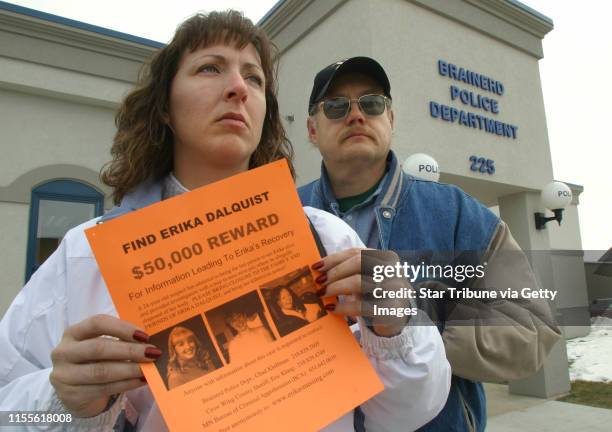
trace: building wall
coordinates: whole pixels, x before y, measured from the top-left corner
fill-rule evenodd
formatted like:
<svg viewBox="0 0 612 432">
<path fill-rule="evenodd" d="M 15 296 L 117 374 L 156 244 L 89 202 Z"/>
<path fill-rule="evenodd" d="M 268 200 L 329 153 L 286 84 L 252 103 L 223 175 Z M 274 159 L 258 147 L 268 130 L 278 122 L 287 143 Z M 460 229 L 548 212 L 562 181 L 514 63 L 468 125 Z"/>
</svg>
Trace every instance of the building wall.
<svg viewBox="0 0 612 432">
<path fill-rule="evenodd" d="M 11 156 L 0 163 L 0 184 L 8 185 L 22 174 L 42 166 L 71 163 L 98 171 L 104 162 L 108 161 L 110 144 L 115 130 L 113 109 L 64 100 L 0 89 L 0 112 L 2 116 L 3 141 L 11 146 Z M 11 163 L 15 160 L 20 160 L 19 164 Z"/>
<path fill-rule="evenodd" d="M 549 231 L 551 247 L 553 249 L 573 250 L 582 251 L 582 245 L 579 227 L 580 223 L 579 221 L 578 208 L 577 191 L 574 190 L 573 193 L 575 198 L 573 203 L 572 203 L 566 207 L 563 213 L 563 219 L 560 226 L 557 222 L 553 221 L 546 224 L 546 229 Z M 547 211 L 545 215 L 550 216 L 553 214 Z"/>
<path fill-rule="evenodd" d="M 0 202 L 0 242 L 2 249 L 2 259 L 0 275 L 0 315 L 2 315 L 10 303 L 23 285 L 24 281 L 26 257 L 26 251 L 28 232 L 29 205 L 27 204 Z"/>
<path fill-rule="evenodd" d="M 590 316 L 583 254 L 581 250 L 551 250 L 551 259 L 553 270 L 554 289 L 558 290 L 558 296 L 555 302 L 557 308 L 561 316 L 561 323 L 564 327 L 564 334 L 567 339 L 588 335 L 590 331 Z"/>
<path fill-rule="evenodd" d="M 599 262 L 587 262 L 585 265 L 585 270 L 587 281 L 589 304 L 602 299 L 612 300 L 612 276 L 605 276 L 594 273 L 603 264 Z M 611 267 L 611 264 L 607 265 Z"/>
<path fill-rule="evenodd" d="M 75 22 L 62 21 L 42 13 L 8 5 L 0 8 L 0 143 L 4 155 L 0 160 L 0 240 L 3 246 L 3 258 L 0 264 L 0 314 L 1 316 L 23 285 L 25 280 L 31 194 L 33 188 L 48 181 L 61 179 L 74 180 L 87 184 L 105 195 L 105 206 L 110 207 L 109 190 L 99 182 L 99 170 L 110 157 L 109 151 L 115 131 L 114 115 L 122 99 L 132 87 L 144 60 L 151 56 L 159 44 Z"/>
<path fill-rule="evenodd" d="M 556 304 L 564 322 L 565 337 L 569 339 L 586 335 L 590 332 L 590 318 L 587 280 L 579 226 L 578 208 L 579 198 L 582 191 L 582 187 L 571 187 L 573 196 L 572 203 L 566 207 L 563 213 L 563 219 L 560 226 L 556 221 L 547 222 L 546 226 L 550 239 L 550 250 L 553 269 L 554 286 L 560 292 Z M 547 209 L 546 216 L 552 215 Z"/>
<path fill-rule="evenodd" d="M 384 8 L 378 7 L 380 2 L 369 0 L 369 23 L 377 31 L 373 33 L 372 50 L 374 57 L 381 60 L 390 77 L 397 119 L 393 146 L 403 158 L 418 152 L 430 153 L 438 162 L 443 173 L 476 179 L 480 182 L 497 182 L 536 190 L 552 180 L 552 169 L 537 57 L 520 50 L 466 25 L 405 0 L 386 0 Z M 429 109 L 430 100 L 439 103 L 492 118 L 518 126 L 517 139 L 506 138 L 431 117 Z M 506 92 L 500 96 L 440 75 L 436 64 L 440 59 L 493 78 L 503 83 Z M 499 102 L 499 115 L 450 100 L 450 85 L 471 91 L 476 95 L 491 97 Z M 491 175 L 471 172 L 469 158 L 472 154 L 495 160 L 495 173 Z M 460 178 L 453 182 L 461 184 Z"/>
</svg>

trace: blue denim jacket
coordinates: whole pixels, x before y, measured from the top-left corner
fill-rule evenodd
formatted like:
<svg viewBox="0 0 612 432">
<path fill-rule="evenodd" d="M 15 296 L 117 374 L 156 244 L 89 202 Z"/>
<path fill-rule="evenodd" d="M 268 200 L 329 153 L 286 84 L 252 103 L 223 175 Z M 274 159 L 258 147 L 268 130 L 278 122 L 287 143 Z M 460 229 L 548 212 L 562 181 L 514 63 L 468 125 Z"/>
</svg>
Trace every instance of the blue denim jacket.
<svg viewBox="0 0 612 432">
<path fill-rule="evenodd" d="M 499 218 L 479 202 L 455 186 L 428 181 L 409 176 L 403 172 L 395 154 L 391 151 L 388 157 L 388 171 L 374 206 L 375 217 L 379 235 L 379 248 L 400 251 L 440 251 L 446 253 L 456 251 L 484 251 L 488 248 L 499 223 Z M 445 406 L 438 416 L 418 430 L 423 431 L 484 431 L 486 424 L 486 400 L 482 384 L 453 375 L 450 393 Z M 299 188 L 299 194 L 303 204 L 325 210 L 338 215 L 338 206 L 323 167 L 321 178 Z M 438 328 L 443 332 L 444 322 Z"/>
</svg>

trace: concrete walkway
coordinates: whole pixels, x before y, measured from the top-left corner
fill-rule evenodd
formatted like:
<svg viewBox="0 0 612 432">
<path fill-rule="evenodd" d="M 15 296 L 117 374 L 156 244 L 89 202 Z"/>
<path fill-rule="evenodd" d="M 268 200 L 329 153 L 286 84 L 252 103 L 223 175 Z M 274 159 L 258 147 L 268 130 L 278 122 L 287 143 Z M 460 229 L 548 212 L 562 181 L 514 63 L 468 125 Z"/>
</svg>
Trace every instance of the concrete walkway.
<svg viewBox="0 0 612 432">
<path fill-rule="evenodd" d="M 556 401 L 509 394 L 507 385 L 485 384 L 485 388 L 487 395 L 488 421 L 487 432 L 569 432 L 582 431 L 609 432 L 612 428 L 612 410 Z"/>
</svg>

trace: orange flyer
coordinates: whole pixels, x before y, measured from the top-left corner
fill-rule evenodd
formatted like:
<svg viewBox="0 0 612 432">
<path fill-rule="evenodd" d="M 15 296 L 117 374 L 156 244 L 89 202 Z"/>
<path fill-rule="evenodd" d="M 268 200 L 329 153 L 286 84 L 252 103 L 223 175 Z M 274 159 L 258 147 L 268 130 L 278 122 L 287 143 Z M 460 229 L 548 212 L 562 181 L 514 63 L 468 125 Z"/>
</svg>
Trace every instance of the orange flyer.
<svg viewBox="0 0 612 432">
<path fill-rule="evenodd" d="M 317 431 L 383 390 L 383 385 L 342 318 L 327 313 L 315 292 L 314 274 L 309 269 L 320 257 L 286 162 L 281 160 L 155 204 L 88 229 L 86 234 L 120 317 L 142 327 L 164 354 L 154 363 L 141 366 L 170 431 Z"/>
</svg>

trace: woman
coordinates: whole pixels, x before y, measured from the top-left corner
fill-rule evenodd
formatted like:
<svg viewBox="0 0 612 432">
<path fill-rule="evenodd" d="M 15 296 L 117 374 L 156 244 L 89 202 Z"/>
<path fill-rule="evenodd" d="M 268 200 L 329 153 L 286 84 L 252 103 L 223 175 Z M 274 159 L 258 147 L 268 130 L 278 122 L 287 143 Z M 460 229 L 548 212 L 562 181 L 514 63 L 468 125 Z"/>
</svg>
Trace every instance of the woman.
<svg viewBox="0 0 612 432">
<path fill-rule="evenodd" d="M 250 356 L 253 351 L 262 345 L 275 341 L 267 329 L 262 324 L 255 327 L 249 327 L 247 315 L 241 311 L 231 311 L 226 317 L 226 322 L 236 333 L 228 343 L 227 347 L 229 358 L 229 363 L 235 362 Z"/>
<path fill-rule="evenodd" d="M 172 389 L 176 387 L 208 373 L 214 370 L 215 366 L 208 351 L 202 347 L 201 343 L 194 333 L 190 330 L 181 326 L 176 326 L 171 331 L 168 338 L 168 350 L 169 358 L 167 368 L 167 377 L 168 389 Z"/>
<path fill-rule="evenodd" d="M 284 336 L 318 319 L 322 310 L 318 303 L 305 303 L 301 301 L 289 287 L 283 286 L 275 288 L 272 294 L 272 298 L 275 304 L 278 308 L 279 314 L 277 326 L 280 335 Z"/>
<path fill-rule="evenodd" d="M 171 43 L 159 51 L 144 74 L 140 86 L 127 96 L 116 118 L 117 131 L 111 151 L 113 158 L 101 177 L 112 189 L 116 207 L 100 219 L 92 220 L 68 232 L 54 254 L 38 270 L 12 304 L 0 323 L 0 342 L 3 352 L 0 363 L 0 410 L 70 411 L 74 419 L 70 427 L 86 430 L 110 430 L 124 421 L 143 431 L 166 430 L 163 420 L 137 363 L 154 361 L 162 352 L 148 343 L 148 335 L 131 323 L 119 320 L 83 232 L 85 228 L 189 190 L 284 157 L 291 161 L 292 151 L 281 124 L 275 92 L 276 84 L 270 44 L 264 32 L 237 12 L 193 16 L 179 27 Z M 369 430 L 403 430 L 419 426 L 435 416 L 446 400 L 450 374 L 440 337 L 435 328 L 423 326 L 374 326 L 376 334 L 360 323 L 360 343 L 385 384 L 386 390 L 361 406 Z M 359 247 L 363 247 L 356 234 L 338 219 L 322 211 L 305 209 L 330 256 L 314 266 L 327 274 L 327 292 L 331 295 L 359 296 Z M 351 412 L 327 427 L 325 431 L 353 431 L 353 417 Z M 361 315 L 358 301 L 347 301 L 338 305 L 336 313 Z"/>
</svg>

